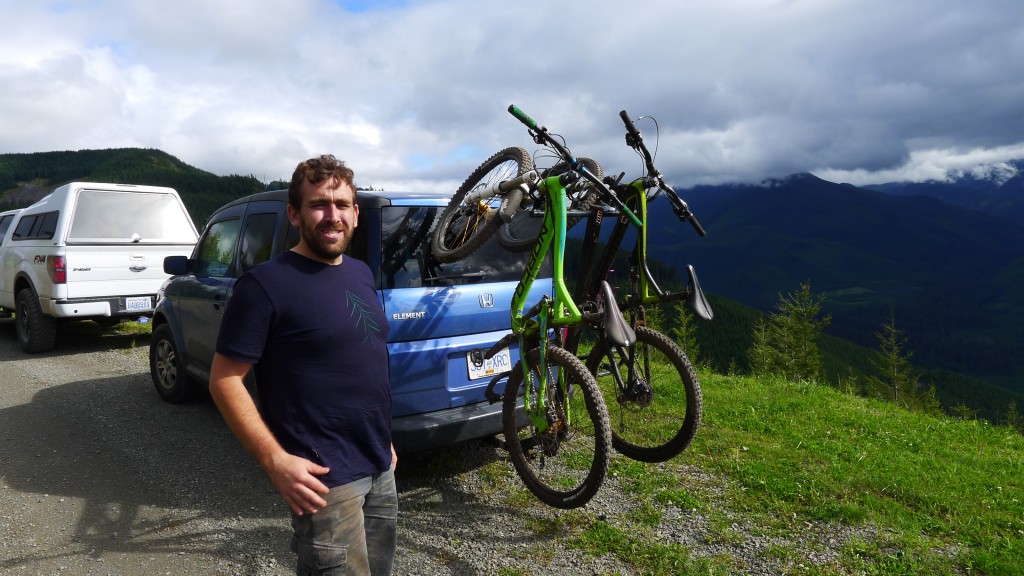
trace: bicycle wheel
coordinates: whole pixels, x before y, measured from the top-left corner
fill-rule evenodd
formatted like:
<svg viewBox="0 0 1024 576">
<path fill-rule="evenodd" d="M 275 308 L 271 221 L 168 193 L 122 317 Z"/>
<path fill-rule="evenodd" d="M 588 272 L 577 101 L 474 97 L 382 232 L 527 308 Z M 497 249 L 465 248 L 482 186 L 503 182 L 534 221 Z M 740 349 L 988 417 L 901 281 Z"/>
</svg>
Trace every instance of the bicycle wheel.
<svg viewBox="0 0 1024 576">
<path fill-rule="evenodd" d="M 500 226 L 497 232 L 498 242 L 509 251 L 519 252 L 531 250 L 539 235 L 543 222 L 543 217 L 530 216 L 527 210 L 516 211 L 511 221 Z M 580 180 L 567 191 L 569 198 L 568 210 L 587 210 L 597 201 L 598 193 L 590 182 L 586 180 Z M 577 161 L 600 179 L 604 176 L 601 166 L 593 159 L 581 157 Z M 546 170 L 541 174 L 541 178 L 563 174 L 568 170 L 568 164 L 560 162 L 553 167 Z M 567 229 L 571 228 L 582 219 L 578 216 L 568 216 L 567 221 Z"/>
<path fill-rule="evenodd" d="M 517 399 L 524 389 L 535 404 L 539 392 L 541 371 L 539 349 L 533 349 L 524 356 L 530 379 L 524 383 L 522 360 L 513 367 L 504 393 L 503 420 L 506 445 L 517 473 L 531 492 L 548 505 L 564 509 L 576 508 L 585 504 L 596 494 L 606 476 L 611 447 L 608 415 L 593 379 L 579 359 L 560 347 L 548 345 L 546 359 L 548 377 L 545 399 L 547 429 L 541 432 L 531 420 L 525 427 L 519 428 L 516 421 Z"/>
<path fill-rule="evenodd" d="M 473 171 L 455 193 L 442 213 L 431 241 L 431 249 L 438 262 L 447 263 L 459 260 L 474 252 L 492 235 L 499 226 L 498 207 L 501 200 L 500 196 L 479 200 L 467 201 L 467 195 L 472 191 L 520 176 L 533 169 L 533 162 L 527 151 L 519 147 L 510 147 L 500 151 L 489 158 Z"/>
<path fill-rule="evenodd" d="M 647 327 L 636 327 L 636 344 L 630 348 L 610 347 L 600 338 L 588 357 L 587 368 L 593 374 L 606 404 L 611 422 L 613 448 L 631 459 L 646 462 L 663 462 L 681 453 L 694 438 L 702 418 L 702 394 L 694 369 L 683 351 L 668 336 Z M 680 423 L 679 414 L 685 406 L 685 413 Z"/>
</svg>

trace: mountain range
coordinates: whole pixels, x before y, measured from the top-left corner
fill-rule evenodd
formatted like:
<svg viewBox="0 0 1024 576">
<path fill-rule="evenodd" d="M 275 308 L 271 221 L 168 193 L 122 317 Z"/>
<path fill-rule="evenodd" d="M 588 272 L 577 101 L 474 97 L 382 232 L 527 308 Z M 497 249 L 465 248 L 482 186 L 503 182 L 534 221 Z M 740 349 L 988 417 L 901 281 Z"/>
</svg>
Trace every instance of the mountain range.
<svg viewBox="0 0 1024 576">
<path fill-rule="evenodd" d="M 832 316 L 827 332 L 860 345 L 877 348 L 876 334 L 892 313 L 898 328 L 903 331 L 916 365 L 966 374 L 1024 393 L 1024 218 L 1024 184 L 1018 174 L 999 183 L 983 183 L 972 177 L 940 183 L 890 183 L 870 188 L 829 182 L 808 174 L 796 174 L 786 178 L 767 180 L 758 185 L 700 186 L 679 191 L 709 233 L 699 239 L 688 226 L 678 222 L 670 210 L 652 210 L 649 255 L 677 266 L 694 264 L 704 289 L 764 311 L 771 310 L 782 294 L 795 292 L 804 281 L 824 298 L 823 312 Z"/>
</svg>

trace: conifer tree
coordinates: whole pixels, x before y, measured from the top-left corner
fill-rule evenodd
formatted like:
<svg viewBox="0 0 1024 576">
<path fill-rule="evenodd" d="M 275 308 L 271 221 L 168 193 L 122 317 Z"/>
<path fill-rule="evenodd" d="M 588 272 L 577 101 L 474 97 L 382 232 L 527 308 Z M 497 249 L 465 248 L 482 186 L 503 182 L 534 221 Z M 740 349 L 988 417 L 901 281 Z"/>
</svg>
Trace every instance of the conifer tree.
<svg viewBox="0 0 1024 576">
<path fill-rule="evenodd" d="M 805 281 L 797 292 L 781 297 L 776 312 L 773 316 L 780 345 L 780 355 L 785 364 L 784 374 L 792 381 L 818 378 L 821 374 L 822 364 L 818 341 L 823 328 L 830 322 L 832 317 L 818 318 L 825 297 L 812 295 L 810 284 Z"/>
<path fill-rule="evenodd" d="M 778 363 L 776 356 L 776 351 L 772 345 L 769 325 L 764 316 L 759 316 L 755 325 L 753 335 L 753 343 L 748 354 L 752 374 L 760 376 L 766 376 L 772 373 L 773 369 Z"/>
<path fill-rule="evenodd" d="M 678 321 L 670 330 L 670 334 L 672 337 L 693 363 L 697 363 L 701 353 L 696 337 L 696 328 L 693 315 L 686 306 L 684 302 L 677 302 L 674 307 L 674 313 Z"/>
<path fill-rule="evenodd" d="M 824 297 L 812 294 L 810 284 L 805 281 L 797 292 L 779 296 L 779 301 L 767 322 L 762 318 L 755 327 L 754 340 L 750 355 L 752 369 L 755 374 L 781 374 L 791 381 L 814 380 L 821 376 L 822 364 L 818 341 L 823 328 L 832 320 L 829 316 L 819 318 Z"/>
<path fill-rule="evenodd" d="M 916 391 L 917 377 L 910 363 L 911 352 L 905 350 L 906 342 L 902 335 L 902 331 L 896 327 L 894 310 L 890 309 L 890 316 L 888 322 L 875 334 L 880 346 L 880 355 L 873 361 L 880 374 L 879 380 L 887 390 L 891 391 L 891 399 L 898 405 L 911 408 L 917 407 Z"/>
<path fill-rule="evenodd" d="M 644 318 L 646 325 L 652 329 L 661 332 L 664 321 L 662 309 L 657 303 L 653 305 L 645 306 L 644 313 Z"/>
<path fill-rule="evenodd" d="M 1013 400 L 1011 400 L 1008 405 L 1007 412 L 1005 419 L 1005 424 L 1012 429 L 1021 434 L 1024 434 L 1024 416 L 1022 416 L 1018 410 L 1017 403 Z"/>
</svg>

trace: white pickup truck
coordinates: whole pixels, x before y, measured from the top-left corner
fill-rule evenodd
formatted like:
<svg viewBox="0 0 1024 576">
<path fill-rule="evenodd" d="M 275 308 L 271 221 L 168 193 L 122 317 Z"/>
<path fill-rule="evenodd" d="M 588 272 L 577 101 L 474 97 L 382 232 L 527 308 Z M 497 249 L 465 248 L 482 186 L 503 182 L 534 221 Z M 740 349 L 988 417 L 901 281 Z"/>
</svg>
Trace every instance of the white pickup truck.
<svg viewBox="0 0 1024 576">
<path fill-rule="evenodd" d="M 172 188 L 137 185 L 73 182 L 60 187 L 30 207 L 0 215 L 0 315 L 14 313 L 17 337 L 23 349 L 30 353 L 48 351 L 55 346 L 58 320 L 64 318 L 91 319 L 108 324 L 152 314 L 157 290 L 168 276 L 162 269 L 164 257 L 172 255 L 190 255 L 198 237 L 196 229 L 177 192 Z"/>
</svg>

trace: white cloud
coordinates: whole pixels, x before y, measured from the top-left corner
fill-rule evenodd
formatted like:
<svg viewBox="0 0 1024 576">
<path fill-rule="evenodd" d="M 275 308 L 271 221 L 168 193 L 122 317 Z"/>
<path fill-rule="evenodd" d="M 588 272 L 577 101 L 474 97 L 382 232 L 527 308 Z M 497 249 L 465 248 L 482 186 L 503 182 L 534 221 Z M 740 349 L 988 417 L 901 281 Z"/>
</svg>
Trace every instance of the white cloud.
<svg viewBox="0 0 1024 576">
<path fill-rule="evenodd" d="M 362 184 L 407 187 L 459 181 L 490 153 L 509 145 L 532 146 L 523 128 L 504 111 L 513 102 L 565 137 L 576 153 L 597 158 L 612 172 L 638 166 L 623 142 L 617 111 L 656 116 L 661 128 L 659 166 L 679 184 L 759 179 L 804 171 L 873 180 L 895 174 L 917 177 L 950 169 L 965 155 L 950 150 L 1016 150 L 1024 135 L 1024 5 L 1014 0 L 956 1 L 762 1 L 682 2 L 638 0 L 624 9 L 621 3 L 524 1 L 514 5 L 463 0 L 370 3 L 300 0 L 145 3 L 114 0 L 52 4 L 0 0 L 0 20 L 19 23 L 0 38 L 0 153 L 125 146 L 157 147 L 207 171 L 283 178 L 305 156 L 331 151 L 351 162 Z"/>
<path fill-rule="evenodd" d="M 1004 180 L 1014 175 L 1017 171 L 1008 165 L 1007 161 L 1024 159 L 1024 143 L 1014 145 L 966 150 L 950 149 L 929 149 L 912 152 L 905 163 L 889 169 L 874 171 L 867 171 L 862 169 L 846 170 L 816 170 L 815 175 L 830 181 L 860 185 L 904 181 L 914 182 L 943 181 L 969 174 L 979 178 L 993 178 Z"/>
</svg>

